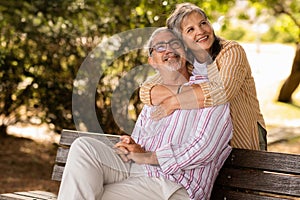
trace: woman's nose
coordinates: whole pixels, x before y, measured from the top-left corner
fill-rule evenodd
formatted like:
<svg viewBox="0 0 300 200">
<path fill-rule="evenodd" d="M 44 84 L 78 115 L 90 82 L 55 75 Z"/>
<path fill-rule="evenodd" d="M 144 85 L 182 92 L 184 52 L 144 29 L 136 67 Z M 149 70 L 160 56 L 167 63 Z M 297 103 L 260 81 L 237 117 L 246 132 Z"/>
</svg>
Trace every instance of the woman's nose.
<svg viewBox="0 0 300 200">
<path fill-rule="evenodd" d="M 198 26 L 196 29 L 196 34 L 202 34 L 206 31 L 200 26 Z"/>
</svg>

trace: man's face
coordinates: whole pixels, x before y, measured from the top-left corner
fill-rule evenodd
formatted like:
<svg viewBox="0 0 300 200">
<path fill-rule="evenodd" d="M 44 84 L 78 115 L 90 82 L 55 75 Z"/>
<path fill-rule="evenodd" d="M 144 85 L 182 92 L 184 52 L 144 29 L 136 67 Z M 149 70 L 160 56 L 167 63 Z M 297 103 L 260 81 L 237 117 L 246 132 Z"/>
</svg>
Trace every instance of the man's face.
<svg viewBox="0 0 300 200">
<path fill-rule="evenodd" d="M 162 72 L 163 71 L 177 71 L 184 67 L 186 63 L 185 54 L 181 41 L 172 33 L 168 31 L 164 31 L 156 34 L 156 35 L 153 39 L 152 44 L 151 55 L 149 58 L 149 64 L 151 65 L 158 70 Z"/>
</svg>

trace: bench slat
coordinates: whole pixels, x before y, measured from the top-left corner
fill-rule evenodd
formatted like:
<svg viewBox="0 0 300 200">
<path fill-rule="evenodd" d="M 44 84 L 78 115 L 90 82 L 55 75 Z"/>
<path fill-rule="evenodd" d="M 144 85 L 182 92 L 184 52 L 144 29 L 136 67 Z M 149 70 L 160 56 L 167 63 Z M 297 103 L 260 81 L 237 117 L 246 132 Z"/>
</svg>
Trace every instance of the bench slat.
<svg viewBox="0 0 300 200">
<path fill-rule="evenodd" d="M 0 196 L 0 200 L 18 200 L 16 199 L 21 200 L 31 200 L 33 199 L 25 196 L 21 196 L 16 194 L 11 193 L 7 193 L 5 194 L 1 194 Z"/>
<path fill-rule="evenodd" d="M 243 199 L 248 200 L 293 200 L 291 199 L 296 200 L 296 199 L 300 200 L 297 198 L 289 197 L 280 195 L 274 196 L 270 196 L 270 194 L 258 193 L 249 193 L 241 191 L 236 191 L 224 190 L 221 188 L 216 189 L 218 190 L 213 191 L 211 196 L 211 200 L 239 200 Z"/>
<path fill-rule="evenodd" d="M 61 181 L 63 173 L 64 167 L 65 166 L 62 166 L 55 164 L 53 168 L 52 176 L 52 180 L 57 181 Z"/>
<path fill-rule="evenodd" d="M 90 137 L 95 139 L 100 140 L 106 144 L 110 146 L 112 146 L 116 143 L 119 142 L 119 138 L 117 137 L 107 137 L 108 135 L 105 136 L 105 134 L 99 133 L 85 132 L 68 130 L 64 129 L 61 134 L 60 145 L 66 146 L 70 146 L 76 138 L 85 136 L 86 137 Z"/>
<path fill-rule="evenodd" d="M 18 192 L 3 194 L 0 195 L 0 200 L 56 200 L 57 198 L 58 197 L 54 194 L 49 192 L 43 191 L 29 191 L 27 192 Z"/>
<path fill-rule="evenodd" d="M 241 149 L 233 149 L 232 152 L 225 165 L 230 165 L 238 167 L 244 167 L 253 168 L 276 171 L 281 172 L 287 172 L 296 174 L 300 174 L 300 156 L 298 155 L 280 153 L 260 151 Z"/>
<path fill-rule="evenodd" d="M 69 148 L 62 147 L 58 147 L 57 152 L 56 158 L 55 162 L 58 163 L 62 163 L 62 164 L 66 163 L 67 157 L 69 152 Z"/>
<path fill-rule="evenodd" d="M 56 199 L 57 197 L 58 196 L 50 192 L 44 191 L 36 190 L 34 191 L 29 191 L 28 193 L 35 195 L 40 195 L 42 197 L 46 198 L 50 199 L 48 198 L 52 199 L 50 198 Z"/>
<path fill-rule="evenodd" d="M 45 192 L 43 191 L 31 191 L 27 192 L 15 192 L 14 194 L 20 195 L 36 199 L 47 200 L 52 199 L 56 199 L 56 196 L 54 194 Z"/>
<path fill-rule="evenodd" d="M 300 197 L 300 175 L 293 175 L 280 173 L 276 173 L 268 171 L 260 171 L 246 168 L 242 169 L 227 168 L 223 168 L 218 177 L 217 184 L 237 188 L 253 190 L 272 193 L 277 194 L 287 194 L 295 196 Z"/>
</svg>

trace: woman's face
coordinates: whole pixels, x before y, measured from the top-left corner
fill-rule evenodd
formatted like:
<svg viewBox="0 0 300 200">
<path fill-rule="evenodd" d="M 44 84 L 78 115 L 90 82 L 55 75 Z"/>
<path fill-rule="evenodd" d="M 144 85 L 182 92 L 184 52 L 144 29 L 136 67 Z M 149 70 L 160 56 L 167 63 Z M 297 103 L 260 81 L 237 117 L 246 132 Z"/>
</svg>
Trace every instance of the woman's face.
<svg viewBox="0 0 300 200">
<path fill-rule="evenodd" d="M 200 52 L 203 50 L 209 51 L 215 39 L 214 36 L 214 31 L 211 25 L 206 18 L 199 13 L 197 12 L 193 12 L 187 16 L 183 19 L 181 24 L 182 36 L 184 41 L 187 46 L 193 53 Z"/>
</svg>

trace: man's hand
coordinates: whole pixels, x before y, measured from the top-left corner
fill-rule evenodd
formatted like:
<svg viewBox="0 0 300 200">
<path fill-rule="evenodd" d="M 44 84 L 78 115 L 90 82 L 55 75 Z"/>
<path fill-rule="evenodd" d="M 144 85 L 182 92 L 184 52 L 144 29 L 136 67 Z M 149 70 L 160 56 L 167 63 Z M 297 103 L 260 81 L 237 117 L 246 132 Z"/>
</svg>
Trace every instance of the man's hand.
<svg viewBox="0 0 300 200">
<path fill-rule="evenodd" d="M 116 153 L 120 155 L 120 156 L 124 162 L 128 162 L 131 160 L 133 160 L 128 156 L 132 153 L 145 153 L 145 150 L 138 144 L 136 144 L 134 140 L 129 136 L 124 135 L 126 136 L 120 136 L 120 142 L 119 142 L 114 146 L 116 150 Z"/>
<path fill-rule="evenodd" d="M 130 151 L 126 148 L 130 145 L 136 144 L 135 141 L 129 136 L 125 135 L 120 137 L 120 142 L 116 143 L 114 147 L 116 152 L 121 158 L 124 162 L 128 162 L 131 160 L 126 156 L 128 155 Z"/>
<path fill-rule="evenodd" d="M 120 156 L 124 162 L 128 162 L 132 160 L 133 161 L 138 164 L 151 164 L 155 165 L 158 164 L 158 163 L 155 152 L 148 152 L 143 149 L 139 144 L 136 144 L 134 140 L 129 136 L 121 136 L 120 140 L 122 140 L 120 142 L 115 145 L 116 151 Z"/>
</svg>

